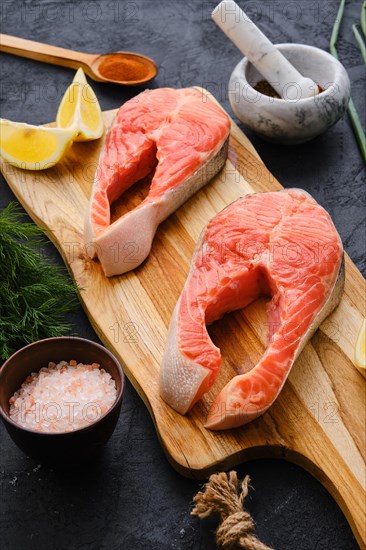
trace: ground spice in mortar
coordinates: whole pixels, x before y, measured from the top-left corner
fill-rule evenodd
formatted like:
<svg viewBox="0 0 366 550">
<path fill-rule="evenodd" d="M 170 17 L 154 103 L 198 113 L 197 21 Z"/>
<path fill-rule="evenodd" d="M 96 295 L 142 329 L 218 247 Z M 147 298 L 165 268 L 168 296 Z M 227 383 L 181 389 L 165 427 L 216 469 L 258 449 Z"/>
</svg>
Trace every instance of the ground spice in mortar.
<svg viewBox="0 0 366 550">
<path fill-rule="evenodd" d="M 272 86 L 265 80 L 260 80 L 254 87 L 254 89 L 262 94 L 266 95 L 271 97 L 280 99 L 280 96 Z"/>
<path fill-rule="evenodd" d="M 142 80 L 147 77 L 151 69 L 150 64 L 142 58 L 136 59 L 128 58 L 122 54 L 107 55 L 100 64 L 99 69 L 100 74 L 105 78 L 118 81 L 137 81 Z"/>
<path fill-rule="evenodd" d="M 270 97 L 281 99 L 280 95 L 279 95 L 273 87 L 265 80 L 260 80 L 254 87 L 254 89 L 262 94 L 266 95 Z M 324 90 L 319 84 L 318 86 L 318 93 L 320 93 L 324 91 Z"/>
</svg>

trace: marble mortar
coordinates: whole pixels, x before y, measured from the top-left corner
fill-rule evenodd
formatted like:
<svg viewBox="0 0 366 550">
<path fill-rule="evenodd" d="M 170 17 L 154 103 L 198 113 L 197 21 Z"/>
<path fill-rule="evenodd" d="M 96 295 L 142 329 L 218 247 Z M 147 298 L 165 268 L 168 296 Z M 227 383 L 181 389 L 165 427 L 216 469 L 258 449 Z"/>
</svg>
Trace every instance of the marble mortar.
<svg viewBox="0 0 366 550">
<path fill-rule="evenodd" d="M 275 45 L 282 53 L 299 71 L 303 75 L 312 78 L 324 91 L 309 98 L 301 99 L 301 90 L 289 84 L 288 94 L 295 99 L 277 99 L 257 92 L 254 87 L 263 77 L 245 57 L 237 64 L 231 76 L 229 84 L 229 98 L 232 109 L 240 121 L 268 141 L 286 144 L 297 144 L 309 141 L 325 131 L 339 120 L 346 110 L 350 95 L 350 82 L 346 71 L 342 64 L 328 53 L 315 47 L 299 44 L 286 43 Z"/>
</svg>

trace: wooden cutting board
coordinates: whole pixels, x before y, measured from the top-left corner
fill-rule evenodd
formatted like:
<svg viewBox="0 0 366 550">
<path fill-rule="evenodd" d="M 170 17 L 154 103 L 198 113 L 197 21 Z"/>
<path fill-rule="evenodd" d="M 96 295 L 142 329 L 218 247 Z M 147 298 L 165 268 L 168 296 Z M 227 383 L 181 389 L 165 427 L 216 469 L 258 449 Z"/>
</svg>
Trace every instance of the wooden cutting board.
<svg viewBox="0 0 366 550">
<path fill-rule="evenodd" d="M 1 169 L 10 187 L 34 221 L 43 227 L 62 255 L 75 280 L 82 288 L 80 299 L 95 330 L 101 339 L 120 359 L 127 375 L 150 411 L 161 443 L 170 462 L 181 474 L 202 479 L 211 472 L 232 467 L 247 459 L 262 457 L 280 457 L 297 463 L 313 474 L 329 490 L 344 512 L 360 545 L 366 548 L 365 501 L 365 419 L 366 403 L 365 380 L 353 364 L 354 345 L 365 311 L 366 283 L 350 259 L 346 256 L 346 282 L 344 295 L 338 308 L 323 324 L 299 357 L 277 401 L 265 415 L 246 426 L 232 431 L 212 432 L 202 427 L 210 403 L 223 385 L 238 372 L 248 371 L 256 364 L 265 349 L 267 334 L 264 299 L 240 311 L 226 316 L 209 328 L 212 339 L 222 349 L 223 359 L 221 373 L 211 392 L 184 418 L 159 399 L 158 374 L 170 317 L 187 275 L 191 256 L 202 227 L 225 206 L 247 193 L 279 190 L 281 186 L 266 168 L 247 138 L 233 122 L 228 160 L 222 172 L 159 227 L 149 258 L 135 271 L 109 279 L 104 276 L 100 264 L 87 258 L 83 236 L 83 223 L 102 141 L 87 143 L 75 143 L 66 158 L 58 166 L 43 172 L 20 171 L 2 161 Z M 114 216 L 134 207 L 146 193 L 147 182 L 135 185 L 113 209 Z M 106 125 L 111 124 L 115 111 L 104 112 Z"/>
</svg>

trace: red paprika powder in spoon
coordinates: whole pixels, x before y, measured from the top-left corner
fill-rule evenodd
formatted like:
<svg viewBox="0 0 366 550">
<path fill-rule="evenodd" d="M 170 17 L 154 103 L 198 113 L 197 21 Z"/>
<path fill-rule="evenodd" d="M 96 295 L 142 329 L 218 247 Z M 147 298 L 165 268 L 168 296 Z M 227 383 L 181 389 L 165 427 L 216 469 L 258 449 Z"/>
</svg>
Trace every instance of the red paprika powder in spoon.
<svg viewBox="0 0 366 550">
<path fill-rule="evenodd" d="M 101 76 L 112 80 L 123 81 L 139 81 L 145 79 L 151 71 L 151 63 L 142 58 L 131 58 L 127 57 L 122 53 L 117 53 L 115 54 L 106 55 L 99 65 L 98 69 Z"/>
</svg>

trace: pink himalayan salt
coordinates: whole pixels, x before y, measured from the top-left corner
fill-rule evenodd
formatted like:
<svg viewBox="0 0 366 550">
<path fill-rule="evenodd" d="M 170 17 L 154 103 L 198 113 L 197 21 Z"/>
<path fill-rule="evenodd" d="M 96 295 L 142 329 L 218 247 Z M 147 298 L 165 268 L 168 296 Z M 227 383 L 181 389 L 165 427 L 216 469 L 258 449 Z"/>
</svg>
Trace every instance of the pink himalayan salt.
<svg viewBox="0 0 366 550">
<path fill-rule="evenodd" d="M 87 365 L 72 360 L 68 362 L 62 361 L 57 364 L 50 362 L 47 368 L 41 368 L 38 373 L 33 373 L 25 379 L 21 387 L 10 399 L 10 415 L 11 419 L 25 428 L 43 432 L 69 432 L 88 426 L 108 411 L 116 400 L 117 392 L 115 382 L 109 374 L 97 364 Z"/>
</svg>

